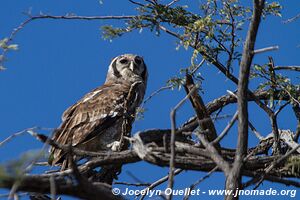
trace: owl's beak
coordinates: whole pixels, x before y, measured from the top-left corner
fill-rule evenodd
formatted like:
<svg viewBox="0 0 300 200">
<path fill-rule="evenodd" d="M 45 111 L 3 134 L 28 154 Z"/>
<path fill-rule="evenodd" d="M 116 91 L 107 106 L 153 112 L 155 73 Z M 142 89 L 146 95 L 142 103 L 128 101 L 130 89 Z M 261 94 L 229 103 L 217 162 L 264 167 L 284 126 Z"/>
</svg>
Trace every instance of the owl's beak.
<svg viewBox="0 0 300 200">
<path fill-rule="evenodd" d="M 138 67 L 137 66 L 134 61 L 131 61 L 130 64 L 129 69 L 130 67 L 131 71 L 135 72 L 134 71 L 134 69 Z"/>
</svg>

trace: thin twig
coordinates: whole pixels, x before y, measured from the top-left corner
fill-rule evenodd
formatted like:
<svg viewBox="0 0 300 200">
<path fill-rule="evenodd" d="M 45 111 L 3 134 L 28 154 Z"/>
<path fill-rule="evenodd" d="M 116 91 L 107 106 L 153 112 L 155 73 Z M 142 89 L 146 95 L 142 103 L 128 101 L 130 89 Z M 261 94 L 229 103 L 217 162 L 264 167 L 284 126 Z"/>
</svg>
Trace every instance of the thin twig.
<svg viewBox="0 0 300 200">
<path fill-rule="evenodd" d="M 72 15 L 68 14 L 64 15 L 52 15 L 42 14 L 40 15 L 32 16 L 29 18 L 33 20 L 42 19 L 58 19 L 75 20 L 112 20 L 116 19 L 118 20 L 129 19 L 133 19 L 137 17 L 138 16 L 132 15 L 124 15 L 116 16 L 118 15 L 112 16 L 86 16 Z"/>
<path fill-rule="evenodd" d="M 48 141 L 46 140 L 42 148 L 37 155 L 30 163 L 29 165 L 24 168 L 21 172 L 24 175 L 30 171 L 34 166 L 36 162 L 40 159 L 43 154 L 44 151 L 48 144 Z M 34 127 L 32 128 L 26 129 L 22 131 L 16 133 L 10 136 L 3 141 L 2 141 L 0 146 L 9 141 L 15 137 L 16 137 L 25 133 L 29 133 L 31 136 L 35 131 L 37 129 L 44 129 L 46 128 Z M 10 194 L 8 198 L 8 199 L 12 199 L 15 195 L 15 194 L 18 189 L 19 183 L 20 185 L 19 181 L 14 183 L 12 188 L 11 189 Z M 47 130 L 49 130 L 48 127 Z"/>
<path fill-rule="evenodd" d="M 228 162 L 222 157 L 214 146 L 205 138 L 204 134 L 199 131 L 196 131 L 195 134 L 199 139 L 209 153 L 209 154 L 211 158 L 216 164 L 224 173 L 226 175 L 228 174 L 230 170 L 230 166 Z"/>
<path fill-rule="evenodd" d="M 177 2 L 181 0 L 174 0 L 172 1 L 166 5 L 166 7 L 170 7 L 171 6 Z"/>
<path fill-rule="evenodd" d="M 12 134 L 2 141 L 0 143 L 0 147 L 6 143 L 10 141 L 15 138 L 15 137 L 20 136 L 24 134 L 29 133 L 30 135 L 30 131 L 45 130 L 49 131 L 53 131 L 55 129 L 51 128 L 47 128 L 35 126 L 35 127 L 28 128 L 18 132 Z"/>
<path fill-rule="evenodd" d="M 260 141 L 265 138 L 257 131 L 257 130 L 249 120 L 249 126 L 251 130 Z"/>
<path fill-rule="evenodd" d="M 49 139 L 53 136 L 51 134 L 51 136 L 47 138 L 38 154 L 37 155 L 25 169 L 23 173 L 25 174 L 26 173 L 30 172 L 35 165 L 36 161 L 37 163 L 39 159 L 43 156 L 45 151 L 48 146 L 51 139 Z M 39 134 L 37 133 L 33 130 L 28 130 L 28 132 L 30 135 L 34 135 Z"/>
<path fill-rule="evenodd" d="M 140 182 L 144 182 L 141 180 L 130 171 L 126 171 L 126 174 L 131 177 L 134 181 L 142 183 Z"/>
<path fill-rule="evenodd" d="M 136 5 L 143 7 L 145 7 L 145 5 L 141 3 L 131 0 L 127 0 L 130 2 Z"/>
<path fill-rule="evenodd" d="M 270 46 L 272 47 L 268 47 L 255 50 L 254 51 L 253 53 L 256 54 L 262 53 L 270 51 L 278 50 L 279 48 L 279 46 Z"/>
<path fill-rule="evenodd" d="M 248 124 L 250 128 L 255 135 L 259 140 L 262 140 L 264 138 L 256 129 L 250 121 L 248 121 Z M 237 99 L 237 95 L 233 92 L 229 90 L 227 90 L 228 93 Z"/>
<path fill-rule="evenodd" d="M 150 94 L 150 96 L 146 98 L 143 102 L 143 103 L 142 107 L 144 105 L 152 98 L 156 95 L 165 90 L 170 89 L 173 87 L 170 85 L 168 86 L 164 86 L 162 87 Z"/>
<path fill-rule="evenodd" d="M 286 106 L 290 104 L 290 102 L 288 101 L 286 102 L 282 105 L 281 105 L 277 111 L 275 111 L 274 115 L 277 116 Z"/>
<path fill-rule="evenodd" d="M 27 13 L 27 15 L 29 18 L 22 22 L 18 27 L 14 28 L 12 32 L 8 38 L 7 44 L 11 43 L 11 41 L 13 41 L 17 33 L 19 32 L 26 26 L 31 22 L 36 20 L 43 19 L 65 20 L 124 20 L 133 19 L 137 17 L 137 16 L 132 15 L 114 16 L 83 16 L 67 14 L 65 15 L 50 15 L 44 14 L 34 15 L 34 16 L 29 13 Z M 2 53 L 3 58 L 4 58 L 7 53 L 7 51 L 10 49 L 6 48 L 5 48 Z M 2 59 L 0 61 L 0 66 L 5 60 L 6 59 Z"/>
<path fill-rule="evenodd" d="M 8 200 L 13 199 L 18 189 L 20 182 L 15 182 L 11 188 L 8 198 Z"/>
<path fill-rule="evenodd" d="M 219 143 L 223 138 L 229 131 L 234 124 L 238 117 L 238 111 L 236 111 L 234 115 L 230 121 L 219 136 L 213 141 L 210 143 L 214 144 Z"/>
<path fill-rule="evenodd" d="M 163 177 L 154 182 L 149 186 L 147 188 L 143 189 L 144 191 L 151 190 L 156 187 L 167 181 L 169 179 L 169 175 L 167 175 Z M 174 176 L 177 175 L 183 171 L 182 169 L 176 169 L 174 172 Z M 145 198 L 145 194 L 139 199 L 142 200 Z"/>
<path fill-rule="evenodd" d="M 212 173 L 216 171 L 218 168 L 217 166 L 210 171 L 204 176 L 196 182 L 192 184 L 189 188 L 191 189 L 189 190 L 192 190 L 198 185 L 206 179 L 210 177 Z M 190 193 L 189 193 L 185 195 L 183 199 L 186 200 L 188 200 L 190 195 L 192 194 Z"/>
<path fill-rule="evenodd" d="M 142 186 L 149 186 L 152 184 L 150 183 L 135 183 L 121 182 L 114 182 L 115 185 L 120 185 L 135 186 L 137 187 Z"/>
<path fill-rule="evenodd" d="M 18 196 L 26 196 L 29 194 L 26 192 L 22 192 L 24 193 L 18 193 Z M 0 198 L 8 197 L 10 194 L 8 193 L 6 194 L 0 194 Z"/>
<path fill-rule="evenodd" d="M 191 75 L 192 75 L 204 64 L 205 60 L 206 59 L 202 59 L 200 63 L 192 70 Z"/>
<path fill-rule="evenodd" d="M 193 93 L 193 92 L 197 90 L 198 86 L 195 86 L 195 87 L 191 89 L 190 93 L 185 96 L 171 111 L 170 115 L 171 121 L 171 139 L 170 144 L 171 154 L 169 172 L 169 179 L 168 188 L 173 189 L 174 181 L 174 177 L 175 159 L 175 141 L 176 123 L 176 112 L 185 102 L 185 101 L 189 99 L 189 98 Z M 172 194 L 171 194 L 167 196 L 167 199 L 169 200 L 172 198 Z"/>
<path fill-rule="evenodd" d="M 275 65 L 274 70 L 288 70 L 300 72 L 300 66 L 276 66 Z"/>
<path fill-rule="evenodd" d="M 300 19 L 300 13 L 295 16 L 284 21 L 283 22 L 284 24 L 293 22 L 294 21 L 298 19 L 299 17 Z"/>
</svg>

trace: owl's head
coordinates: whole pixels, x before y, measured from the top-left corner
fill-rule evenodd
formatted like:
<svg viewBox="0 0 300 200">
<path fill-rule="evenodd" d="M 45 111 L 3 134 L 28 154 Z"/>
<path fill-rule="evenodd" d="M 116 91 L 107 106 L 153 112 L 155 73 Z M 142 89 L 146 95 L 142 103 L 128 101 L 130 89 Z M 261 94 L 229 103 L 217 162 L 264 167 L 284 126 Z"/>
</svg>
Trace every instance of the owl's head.
<svg viewBox="0 0 300 200">
<path fill-rule="evenodd" d="M 109 67 L 106 79 L 106 83 L 108 82 L 127 81 L 132 82 L 141 81 L 145 83 L 147 82 L 147 80 L 148 74 L 146 65 L 142 57 L 137 55 L 129 54 L 125 54 L 123 55 L 117 56 L 117 57 L 113 59 Z"/>
</svg>

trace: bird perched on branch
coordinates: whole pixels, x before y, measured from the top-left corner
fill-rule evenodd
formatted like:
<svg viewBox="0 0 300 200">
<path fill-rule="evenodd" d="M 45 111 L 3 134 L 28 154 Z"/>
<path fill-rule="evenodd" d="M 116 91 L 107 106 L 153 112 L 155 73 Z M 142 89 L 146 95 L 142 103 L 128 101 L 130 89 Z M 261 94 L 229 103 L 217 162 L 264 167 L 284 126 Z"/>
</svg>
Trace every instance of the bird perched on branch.
<svg viewBox="0 0 300 200">
<path fill-rule="evenodd" d="M 132 124 L 134 120 L 137 107 L 141 104 L 145 93 L 148 74 L 146 65 L 142 57 L 130 54 L 124 54 L 113 59 L 109 67 L 105 83 L 87 94 L 75 104 L 70 107 L 63 113 L 61 126 L 54 132 L 53 140 L 59 144 L 64 145 L 70 145 L 86 151 L 120 150 L 122 147 L 122 140 L 123 136 L 130 133 Z M 71 167 L 65 152 L 52 146 L 50 150 L 49 164 L 54 165 L 61 165 L 62 170 Z M 77 157 L 76 160 L 81 159 Z"/>
</svg>

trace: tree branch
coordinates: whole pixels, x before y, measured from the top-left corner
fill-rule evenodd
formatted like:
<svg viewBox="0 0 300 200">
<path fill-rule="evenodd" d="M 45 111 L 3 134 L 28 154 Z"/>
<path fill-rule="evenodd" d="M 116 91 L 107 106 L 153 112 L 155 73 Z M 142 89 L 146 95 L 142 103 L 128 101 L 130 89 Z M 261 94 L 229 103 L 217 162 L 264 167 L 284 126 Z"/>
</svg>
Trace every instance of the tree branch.
<svg viewBox="0 0 300 200">
<path fill-rule="evenodd" d="M 186 100 L 190 98 L 190 97 L 193 93 L 198 88 L 196 85 L 195 87 L 191 89 L 190 93 L 187 94 L 184 99 L 181 100 L 172 110 L 170 114 L 171 122 L 171 139 L 170 143 L 171 155 L 170 162 L 169 179 L 168 188 L 169 188 L 173 189 L 174 179 L 173 181 L 174 175 L 175 156 L 175 140 L 176 122 L 176 112 L 183 104 Z M 167 196 L 167 198 L 168 200 L 172 199 L 172 194 L 171 194 Z"/>
<path fill-rule="evenodd" d="M 210 116 L 202 99 L 200 95 L 196 92 L 194 92 L 190 97 L 190 101 L 194 109 L 195 110 L 199 125 L 200 126 L 202 130 L 208 130 L 209 135 L 206 135 L 207 140 L 210 142 L 214 141 L 217 137 L 217 132 L 215 128 L 214 124 Z M 186 82 L 184 86 L 186 93 L 190 93 L 195 86 L 192 76 L 188 74 L 186 74 Z M 218 142 L 213 145 L 218 149 L 220 149 L 220 146 Z"/>
<path fill-rule="evenodd" d="M 300 72 L 300 66 L 276 66 L 275 65 L 274 70 L 287 70 Z"/>
<path fill-rule="evenodd" d="M 92 193 L 88 193 L 83 190 L 81 186 L 69 180 L 67 180 L 63 177 L 56 177 L 55 180 L 56 190 L 57 194 L 63 194 L 81 198 L 86 199 L 94 199 L 95 196 L 103 197 L 105 199 L 114 200 L 118 200 L 123 199 L 119 196 L 116 196 L 111 193 L 111 189 L 105 184 L 101 183 L 92 183 L 93 189 L 94 190 L 88 191 Z M 2 178 L 0 184 L 0 188 L 10 188 L 15 184 L 13 183 L 19 182 L 18 186 L 17 191 L 24 191 L 40 193 L 44 194 L 51 192 L 50 180 L 49 182 L 50 177 L 44 177 L 36 175 L 35 176 L 31 175 L 25 175 L 22 179 L 14 178 L 10 177 Z"/>
<path fill-rule="evenodd" d="M 254 9 L 252 18 L 249 27 L 244 47 L 241 61 L 240 66 L 238 88 L 237 94 L 238 100 L 238 141 L 235 159 L 232 168 L 230 172 L 226 177 L 226 189 L 235 191 L 236 189 L 241 187 L 241 174 L 243 163 L 244 158 L 247 153 L 248 141 L 248 98 L 247 100 L 248 92 L 248 85 L 250 72 L 250 68 L 254 54 L 254 48 L 257 34 L 261 18 L 261 15 L 264 7 L 265 1 L 263 0 L 254 0 Z M 235 199 L 239 198 L 227 194 L 226 199 L 228 200 Z"/>
</svg>

